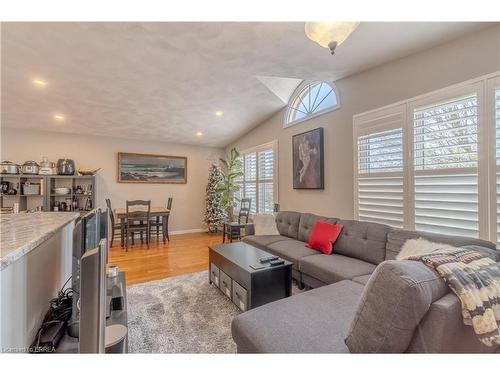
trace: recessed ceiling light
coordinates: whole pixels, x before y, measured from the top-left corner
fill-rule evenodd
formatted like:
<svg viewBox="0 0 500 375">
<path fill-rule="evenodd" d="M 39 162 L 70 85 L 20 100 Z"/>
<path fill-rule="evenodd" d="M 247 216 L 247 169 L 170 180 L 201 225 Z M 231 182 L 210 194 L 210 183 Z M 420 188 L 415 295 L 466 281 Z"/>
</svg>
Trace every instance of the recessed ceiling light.
<svg viewBox="0 0 500 375">
<path fill-rule="evenodd" d="M 203 134 L 203 133 L 199 131 L 195 134 L 198 136 L 202 136 Z"/>
<path fill-rule="evenodd" d="M 41 87 L 45 87 L 47 84 L 48 83 L 44 80 L 40 78 L 35 78 L 34 80 L 33 78 L 33 83 L 37 86 Z"/>
<path fill-rule="evenodd" d="M 223 111 L 219 110 L 215 112 L 215 115 L 219 117 L 223 116 Z"/>
<path fill-rule="evenodd" d="M 57 113 L 53 115 L 54 119 L 58 121 L 63 121 L 65 120 L 65 116 L 59 113 Z"/>
</svg>

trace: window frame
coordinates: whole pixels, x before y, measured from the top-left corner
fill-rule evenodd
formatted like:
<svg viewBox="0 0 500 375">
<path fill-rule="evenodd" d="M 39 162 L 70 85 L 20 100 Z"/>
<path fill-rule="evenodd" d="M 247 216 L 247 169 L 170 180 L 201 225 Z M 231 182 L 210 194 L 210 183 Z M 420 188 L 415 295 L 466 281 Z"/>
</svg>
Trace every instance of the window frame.
<svg viewBox="0 0 500 375">
<path fill-rule="evenodd" d="M 366 118 L 379 116 L 385 111 L 393 111 L 399 106 L 404 106 L 406 113 L 406 118 L 403 125 L 404 180 L 405 210 L 404 229 L 415 230 L 415 176 L 450 174 L 458 171 L 465 174 L 468 170 L 477 173 L 479 238 L 489 240 L 494 243 L 500 244 L 500 239 L 497 238 L 497 197 L 496 174 L 500 172 L 500 166 L 496 165 L 496 152 L 495 93 L 495 89 L 500 88 L 500 70 L 492 73 L 411 98 L 376 109 L 361 113 L 353 116 L 353 136 L 354 201 L 354 217 L 359 220 L 358 193 L 358 169 L 357 140 L 360 133 L 359 124 Z M 430 104 L 438 104 L 470 93 L 476 93 L 477 97 L 478 117 L 478 167 L 469 168 L 426 170 L 416 170 L 414 156 L 414 123 L 413 114 L 414 109 L 423 107 Z"/>
<path fill-rule="evenodd" d="M 294 91 L 291 96 L 287 104 L 283 119 L 283 128 L 287 128 L 296 125 L 314 118 L 336 110 L 341 108 L 341 101 L 339 92 L 336 86 L 333 82 L 318 80 L 311 81 L 305 81 L 300 84 Z M 329 107 L 321 111 L 312 113 L 307 115 L 300 119 L 289 122 L 287 122 L 291 111 L 292 110 L 291 105 L 296 99 L 308 86 L 312 86 L 319 83 L 328 84 L 332 89 L 338 103 L 335 106 Z"/>
<path fill-rule="evenodd" d="M 234 182 L 241 186 L 240 191 L 243 194 L 240 196 L 244 197 L 245 187 L 245 183 L 249 182 L 253 184 L 255 182 L 256 190 L 256 197 L 255 202 L 252 202 L 252 207 L 255 207 L 255 214 L 262 214 L 259 211 L 259 183 L 273 182 L 273 203 L 279 203 L 278 196 L 278 141 L 274 139 L 273 141 L 253 147 L 240 151 L 240 156 L 243 160 L 242 167 L 243 172 L 245 172 L 245 155 L 253 153 L 256 153 L 256 180 L 246 180 L 244 175 L 241 180 Z M 259 174 L 259 152 L 261 152 L 269 149 L 273 149 L 273 179 L 260 179 Z M 237 213 L 239 205 L 237 204 L 234 208 L 234 213 Z M 255 215 L 252 212 L 250 216 Z"/>
<path fill-rule="evenodd" d="M 498 236 L 497 222 L 499 213 L 497 208 L 500 203 L 497 197 L 500 196 L 496 186 L 497 182 L 497 174 L 500 174 L 500 165 L 497 165 L 496 156 L 496 138 L 497 134 L 496 123 L 496 100 L 495 93 L 497 89 L 500 89 L 500 76 L 489 78 L 486 84 L 485 103 L 485 108 L 486 112 L 484 117 L 487 125 L 487 130 L 486 134 L 488 145 L 487 149 L 488 171 L 488 185 L 494 187 L 489 189 L 489 223 L 490 237 L 491 241 L 497 243 L 500 247 L 500 239 Z"/>
</svg>

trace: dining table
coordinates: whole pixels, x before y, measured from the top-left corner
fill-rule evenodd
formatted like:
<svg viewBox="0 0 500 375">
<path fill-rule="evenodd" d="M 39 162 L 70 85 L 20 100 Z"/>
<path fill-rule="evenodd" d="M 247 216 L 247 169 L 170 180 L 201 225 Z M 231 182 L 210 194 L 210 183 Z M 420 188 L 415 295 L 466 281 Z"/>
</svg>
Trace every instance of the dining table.
<svg viewBox="0 0 500 375">
<path fill-rule="evenodd" d="M 166 226 L 167 220 L 164 219 L 170 214 L 170 209 L 163 207 L 151 207 L 150 212 L 150 216 L 155 219 L 157 224 L 160 224 L 160 218 L 162 218 L 161 222 L 162 226 L 162 238 L 164 244 L 167 238 L 167 228 Z M 126 208 L 116 208 L 114 211 L 115 219 L 119 220 L 121 231 L 121 246 L 124 247 L 124 236 L 125 232 L 127 211 Z M 140 208 L 134 207 L 134 211 L 140 210 Z M 144 207 L 144 211 L 148 211 L 146 207 Z"/>
</svg>

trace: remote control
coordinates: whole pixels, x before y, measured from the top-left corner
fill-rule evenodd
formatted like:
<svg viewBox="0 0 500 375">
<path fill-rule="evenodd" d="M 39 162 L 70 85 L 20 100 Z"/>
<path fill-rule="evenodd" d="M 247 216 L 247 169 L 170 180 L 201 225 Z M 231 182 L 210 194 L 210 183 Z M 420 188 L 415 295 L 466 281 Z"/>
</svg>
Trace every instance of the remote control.
<svg viewBox="0 0 500 375">
<path fill-rule="evenodd" d="M 284 264 L 284 260 L 283 259 L 280 259 L 271 261 L 270 262 L 269 264 L 272 266 L 280 265 Z"/>
<path fill-rule="evenodd" d="M 251 268 L 257 270 L 265 268 L 265 266 L 261 264 L 256 264 L 254 265 L 250 265 Z"/>
<path fill-rule="evenodd" d="M 279 257 L 271 255 L 269 256 L 263 257 L 258 260 L 262 263 L 263 263 L 272 262 L 270 261 L 278 260 L 279 258 Z"/>
</svg>

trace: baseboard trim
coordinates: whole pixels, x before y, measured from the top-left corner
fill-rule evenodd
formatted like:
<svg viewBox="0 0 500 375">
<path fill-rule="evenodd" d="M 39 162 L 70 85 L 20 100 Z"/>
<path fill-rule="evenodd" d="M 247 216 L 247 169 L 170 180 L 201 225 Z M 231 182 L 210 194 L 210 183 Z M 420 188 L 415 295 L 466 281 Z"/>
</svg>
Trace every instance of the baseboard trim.
<svg viewBox="0 0 500 375">
<path fill-rule="evenodd" d="M 169 234 L 174 235 L 182 234 L 197 233 L 206 232 L 207 230 L 208 229 L 201 228 L 199 229 L 190 229 L 184 230 L 170 231 Z"/>
</svg>

